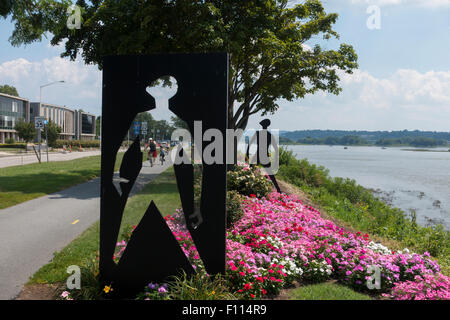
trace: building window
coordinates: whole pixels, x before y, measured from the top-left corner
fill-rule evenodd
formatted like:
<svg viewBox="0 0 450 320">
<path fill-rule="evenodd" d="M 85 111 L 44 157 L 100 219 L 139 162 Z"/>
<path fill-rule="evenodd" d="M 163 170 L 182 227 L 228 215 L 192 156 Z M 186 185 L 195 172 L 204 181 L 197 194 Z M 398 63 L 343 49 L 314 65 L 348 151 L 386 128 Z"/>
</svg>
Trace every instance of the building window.
<svg viewBox="0 0 450 320">
<path fill-rule="evenodd" d="M 12 112 L 18 112 L 18 105 L 17 101 L 12 101 Z"/>
<path fill-rule="evenodd" d="M 90 116 L 86 114 L 82 114 L 82 134 L 93 134 L 94 132 L 94 117 Z"/>
</svg>

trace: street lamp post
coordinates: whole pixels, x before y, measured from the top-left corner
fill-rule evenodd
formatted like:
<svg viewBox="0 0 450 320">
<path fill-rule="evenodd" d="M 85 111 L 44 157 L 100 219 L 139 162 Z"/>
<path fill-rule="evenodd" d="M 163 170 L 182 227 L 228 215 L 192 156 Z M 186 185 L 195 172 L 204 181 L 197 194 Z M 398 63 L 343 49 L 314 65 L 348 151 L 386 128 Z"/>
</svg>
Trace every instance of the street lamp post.
<svg viewBox="0 0 450 320">
<path fill-rule="evenodd" d="M 65 81 L 63 80 L 58 80 L 60 81 L 56 81 L 46 84 L 40 86 L 40 95 L 39 106 L 39 110 L 41 110 L 42 102 L 42 88 L 58 83 L 65 83 Z M 38 129 L 38 133 L 39 149 L 39 157 L 41 157 L 41 131 L 42 130 Z M 47 127 L 46 130 L 46 140 L 47 158 L 47 162 L 49 162 L 48 151 L 48 146 L 47 131 Z"/>
</svg>

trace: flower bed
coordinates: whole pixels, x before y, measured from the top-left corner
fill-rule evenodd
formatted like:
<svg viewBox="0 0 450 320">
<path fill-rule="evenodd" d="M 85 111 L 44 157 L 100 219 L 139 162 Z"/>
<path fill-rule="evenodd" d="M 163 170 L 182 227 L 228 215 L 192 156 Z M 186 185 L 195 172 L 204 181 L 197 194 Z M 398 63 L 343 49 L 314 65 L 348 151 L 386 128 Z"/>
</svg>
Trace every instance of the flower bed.
<svg viewBox="0 0 450 320">
<path fill-rule="evenodd" d="M 241 299 L 258 299 L 267 295 L 277 295 L 282 288 L 296 280 L 304 282 L 319 282 L 331 279 L 336 279 L 360 291 L 372 292 L 377 294 L 388 293 L 384 296 L 396 299 L 448 299 L 450 290 L 449 278 L 441 275 L 439 265 L 431 259 L 429 253 L 419 254 L 411 253 L 406 249 L 401 252 L 391 252 L 388 248 L 370 241 L 368 234 L 350 233 L 337 226 L 332 222 L 321 217 L 318 211 L 311 207 L 303 205 L 297 197 L 271 192 L 266 198 L 246 197 L 244 201 L 244 216 L 228 231 L 226 240 L 227 252 L 226 277 L 231 291 Z M 189 260 L 198 271 L 203 270 L 202 263 L 189 233 L 185 227 L 182 212 L 178 211 L 173 215 L 165 218 Z M 120 250 L 123 250 L 124 243 L 120 243 Z"/>
</svg>

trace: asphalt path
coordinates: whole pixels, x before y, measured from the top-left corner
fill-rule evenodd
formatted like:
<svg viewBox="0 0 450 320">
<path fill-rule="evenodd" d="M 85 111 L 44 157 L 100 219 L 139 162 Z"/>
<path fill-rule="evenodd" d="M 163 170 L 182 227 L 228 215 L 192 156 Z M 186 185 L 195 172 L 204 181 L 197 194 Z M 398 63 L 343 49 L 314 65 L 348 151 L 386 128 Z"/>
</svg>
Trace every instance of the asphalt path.
<svg viewBox="0 0 450 320">
<path fill-rule="evenodd" d="M 59 251 L 100 218 L 100 178 L 87 182 L 65 190 L 22 203 L 15 206 L 0 210 L 0 299 L 14 299 L 21 291 L 23 286 L 34 273 L 41 267 L 51 261 L 54 252 Z M 144 165 L 132 191 L 132 195 L 141 189 L 145 185 L 171 165 L 169 160 L 162 167 L 160 164 L 150 167 L 148 160 Z M 117 176 L 114 183 L 118 183 Z"/>
</svg>

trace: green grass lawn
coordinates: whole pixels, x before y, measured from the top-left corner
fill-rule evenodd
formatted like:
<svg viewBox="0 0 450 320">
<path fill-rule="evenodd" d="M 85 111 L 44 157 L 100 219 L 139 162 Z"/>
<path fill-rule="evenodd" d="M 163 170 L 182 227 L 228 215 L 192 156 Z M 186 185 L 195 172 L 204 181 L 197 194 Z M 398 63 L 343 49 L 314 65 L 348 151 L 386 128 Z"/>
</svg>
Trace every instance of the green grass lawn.
<svg viewBox="0 0 450 320">
<path fill-rule="evenodd" d="M 371 300 L 370 296 L 357 292 L 345 286 L 335 283 L 329 282 L 324 283 L 303 286 L 289 291 L 288 295 L 290 300 Z"/>
<path fill-rule="evenodd" d="M 93 156 L 67 161 L 49 162 L 45 162 L 12 167 L 0 168 L 0 210 L 32 199 L 33 199 L 62 190 L 67 188 L 90 180 L 100 175 L 100 156 Z M 118 170 L 124 153 L 119 153 L 117 157 L 116 166 L 116 170 Z"/>
<path fill-rule="evenodd" d="M 65 282 L 68 276 L 66 272 L 67 267 L 71 265 L 76 265 L 80 266 L 95 258 L 96 253 L 99 249 L 99 222 L 96 222 L 89 228 L 62 250 L 56 253 L 50 263 L 40 268 L 29 280 L 29 284 L 40 283 L 50 283 Z M 129 227 L 138 223 L 145 212 L 151 200 L 154 200 L 158 208 L 164 216 L 173 213 L 176 209 L 181 207 L 179 196 L 174 174 L 172 166 L 148 184 L 138 193 L 129 199 L 123 217 L 120 234 Z"/>
</svg>

